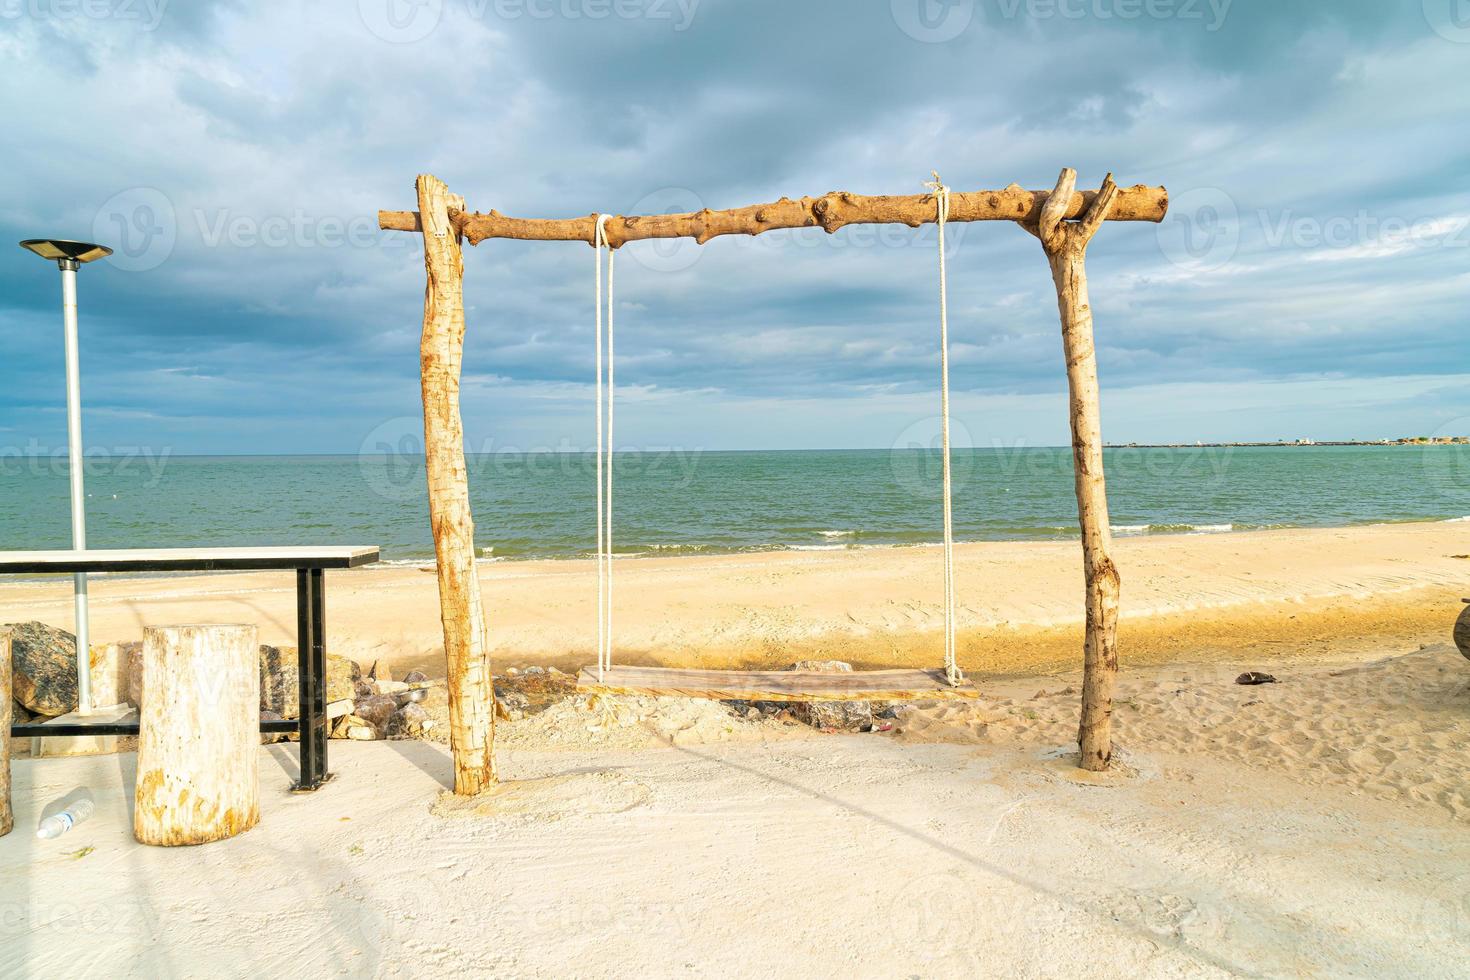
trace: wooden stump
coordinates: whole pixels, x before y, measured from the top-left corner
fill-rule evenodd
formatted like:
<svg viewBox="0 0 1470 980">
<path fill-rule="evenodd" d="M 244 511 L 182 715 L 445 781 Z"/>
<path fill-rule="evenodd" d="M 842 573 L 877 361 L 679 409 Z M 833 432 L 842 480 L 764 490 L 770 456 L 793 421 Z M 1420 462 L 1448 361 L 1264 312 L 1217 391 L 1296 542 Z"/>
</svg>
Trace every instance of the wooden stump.
<svg viewBox="0 0 1470 980">
<path fill-rule="evenodd" d="M 11 657 L 12 653 L 11 633 L 10 629 L 0 629 L 0 837 L 8 834 L 13 828 L 13 816 L 10 787 L 10 730 L 13 718 L 12 671 Z"/>
<path fill-rule="evenodd" d="M 259 679 L 257 627 L 244 625 L 191 625 L 144 628 L 143 683 L 149 694 L 141 710 L 133 833 L 140 843 L 164 846 L 192 845 L 229 838 L 258 823 Z"/>
</svg>

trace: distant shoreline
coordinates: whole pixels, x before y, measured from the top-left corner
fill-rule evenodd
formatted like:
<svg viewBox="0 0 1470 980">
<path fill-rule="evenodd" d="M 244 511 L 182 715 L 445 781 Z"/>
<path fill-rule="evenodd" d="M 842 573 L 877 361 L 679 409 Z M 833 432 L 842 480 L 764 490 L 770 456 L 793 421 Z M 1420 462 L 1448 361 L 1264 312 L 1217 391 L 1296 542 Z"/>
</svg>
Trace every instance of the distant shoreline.
<svg viewBox="0 0 1470 980">
<path fill-rule="evenodd" d="M 1310 448 L 1333 447 L 1410 447 L 1470 445 L 1470 436 L 1450 437 L 1420 437 L 1364 441 L 1350 440 L 1316 440 L 1304 439 L 1296 441 L 1252 442 L 1140 443 L 1105 443 L 1105 449 L 1123 449 L 1127 448 L 1148 449 L 1227 448 Z"/>
</svg>

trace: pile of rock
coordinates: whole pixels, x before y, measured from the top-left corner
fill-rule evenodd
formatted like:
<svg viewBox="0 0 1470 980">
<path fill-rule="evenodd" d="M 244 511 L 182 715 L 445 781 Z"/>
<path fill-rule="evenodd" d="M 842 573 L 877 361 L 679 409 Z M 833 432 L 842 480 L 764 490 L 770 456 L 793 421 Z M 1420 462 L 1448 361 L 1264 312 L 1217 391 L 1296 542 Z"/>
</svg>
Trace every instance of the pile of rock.
<svg viewBox="0 0 1470 980">
<path fill-rule="evenodd" d="M 367 677 L 358 676 L 354 680 L 354 691 L 350 710 L 335 718 L 331 730 L 331 737 L 361 740 L 373 740 L 389 738 L 417 738 L 428 734 L 437 723 L 422 706 L 432 683 L 422 670 L 411 670 L 398 680 L 393 680 L 387 667 L 377 663 Z M 329 705 L 328 716 L 333 714 L 334 705 Z"/>
<path fill-rule="evenodd" d="M 880 719 L 892 717 L 892 707 L 886 703 L 867 701 L 821 701 L 805 702 L 734 701 L 726 703 L 739 714 L 750 717 L 757 713 L 780 720 L 803 724 L 827 732 L 867 732 L 881 729 Z M 851 673 L 853 668 L 850 663 L 832 660 L 822 661 L 798 661 L 786 670 L 825 673 Z"/>
</svg>

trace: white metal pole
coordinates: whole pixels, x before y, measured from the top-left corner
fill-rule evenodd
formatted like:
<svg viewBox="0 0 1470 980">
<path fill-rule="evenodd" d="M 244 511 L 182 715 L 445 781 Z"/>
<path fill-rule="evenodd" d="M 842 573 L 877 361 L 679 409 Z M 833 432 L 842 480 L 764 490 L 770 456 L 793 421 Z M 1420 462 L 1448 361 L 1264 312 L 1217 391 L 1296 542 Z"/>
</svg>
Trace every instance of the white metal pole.
<svg viewBox="0 0 1470 980">
<path fill-rule="evenodd" d="M 57 262 L 61 270 L 64 319 L 72 538 L 73 549 L 86 550 L 86 525 L 80 400 L 78 325 L 76 289 L 77 260 L 62 259 Z M 88 611 L 88 583 L 86 573 L 76 573 L 74 577 L 74 609 L 77 661 L 78 714 L 89 714 L 92 708 L 90 686 L 90 653 Z"/>
</svg>

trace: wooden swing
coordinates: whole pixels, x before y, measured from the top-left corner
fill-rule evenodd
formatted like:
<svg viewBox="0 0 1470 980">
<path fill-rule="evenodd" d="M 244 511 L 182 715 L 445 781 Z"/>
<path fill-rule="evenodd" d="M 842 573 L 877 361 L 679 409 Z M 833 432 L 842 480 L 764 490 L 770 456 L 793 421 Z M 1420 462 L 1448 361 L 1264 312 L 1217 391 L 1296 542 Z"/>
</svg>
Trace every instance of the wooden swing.
<svg viewBox="0 0 1470 980">
<path fill-rule="evenodd" d="M 1107 769 L 1111 754 L 1111 704 L 1117 666 L 1116 634 L 1120 577 L 1109 555 L 1111 543 L 1104 478 L 1095 351 L 1085 268 L 1086 247 L 1105 220 L 1161 222 L 1169 207 L 1165 188 L 1139 185 L 1121 190 L 1109 175 L 1097 192 L 1076 192 L 1076 171 L 1065 168 L 1052 191 L 1030 191 L 1013 184 L 1002 190 L 898 196 L 864 196 L 843 192 L 719 211 L 641 216 L 528 219 L 468 212 L 463 200 L 430 174 L 416 179 L 418 211 L 379 211 L 380 228 L 422 233 L 427 280 L 420 354 L 425 423 L 426 469 L 446 656 L 455 793 L 470 796 L 494 783 L 494 700 L 487 628 L 475 566 L 474 526 L 469 502 L 459 398 L 464 331 L 462 239 L 476 245 L 489 238 L 585 242 L 601 252 L 636 240 L 691 237 L 701 244 L 726 234 L 754 235 L 776 229 L 819 227 L 829 233 L 856 223 L 901 223 L 914 228 L 931 221 L 1014 221 L 1040 241 L 1050 265 L 1058 299 L 1068 382 L 1075 482 L 1086 582 L 1086 625 L 1081 720 L 1079 726 L 1080 766 L 1093 770 Z M 805 678 L 796 672 L 671 671 L 663 668 L 612 667 L 603 658 L 601 682 L 605 689 L 645 693 L 687 692 L 709 697 L 770 700 L 854 700 L 866 696 L 893 700 L 962 695 L 940 671 L 879 671 Z M 947 565 L 947 614 L 952 608 L 952 573 Z M 952 613 L 946 635 L 948 662 L 952 663 Z M 600 623 L 611 606 L 600 603 Z"/>
<path fill-rule="evenodd" d="M 594 233 L 595 282 L 596 436 L 597 441 L 596 486 L 598 597 L 597 664 L 578 673 L 578 689 L 589 692 L 763 701 L 934 700 L 978 697 L 978 690 L 963 677 L 956 660 L 947 306 L 944 233 L 950 208 L 950 192 L 935 172 L 929 186 L 933 192 L 938 241 L 942 463 L 944 670 L 891 670 L 855 673 L 850 672 L 717 670 L 615 666 L 613 662 L 613 428 L 615 381 L 614 370 L 614 250 L 608 245 L 606 228 L 611 215 L 597 215 Z M 603 269 L 606 262 L 606 300 L 604 317 Z"/>
</svg>

